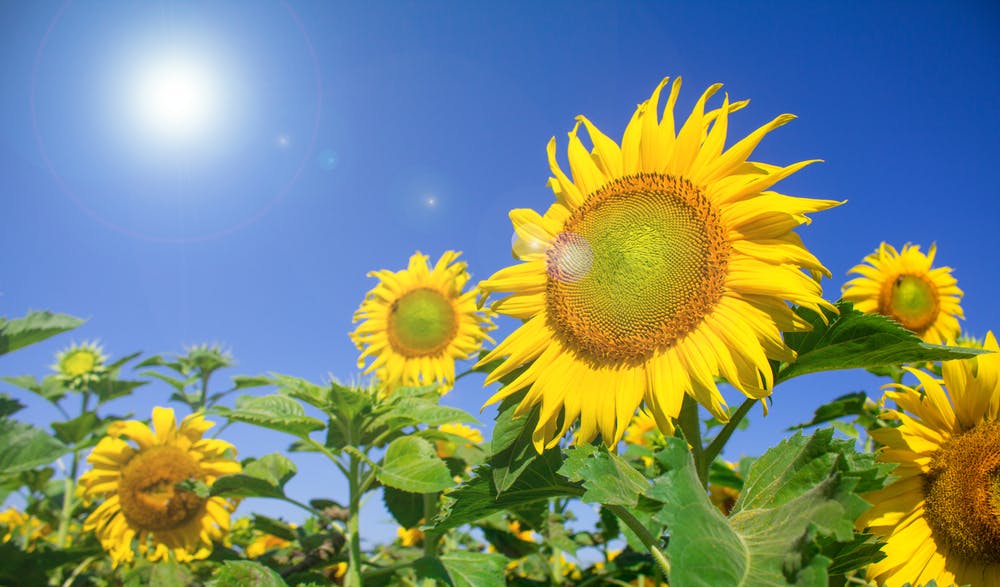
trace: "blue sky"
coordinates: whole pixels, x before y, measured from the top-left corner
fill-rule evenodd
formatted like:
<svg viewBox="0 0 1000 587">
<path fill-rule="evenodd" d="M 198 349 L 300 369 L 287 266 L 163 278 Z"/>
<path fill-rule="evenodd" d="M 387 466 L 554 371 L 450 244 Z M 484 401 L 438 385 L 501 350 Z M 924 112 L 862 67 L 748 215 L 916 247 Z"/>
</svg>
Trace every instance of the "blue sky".
<svg viewBox="0 0 1000 587">
<path fill-rule="evenodd" d="M 1000 216 L 996 184 L 989 181 L 1000 157 L 1000 8 L 988 2 L 771 3 L 557 2 L 122 2 L 78 3 L 41 0 L 0 5 L 0 315 L 20 316 L 30 309 L 48 309 L 88 318 L 82 329 L 0 360 L 0 375 L 44 374 L 53 354 L 73 341 L 99 339 L 109 354 L 173 352 L 197 342 L 223 342 L 240 363 L 230 374 L 288 373 L 314 380 L 356 378 L 356 351 L 347 337 L 353 312 L 374 281 L 364 274 L 377 268 L 401 269 L 416 249 L 436 257 L 449 248 L 462 251 L 476 280 L 511 263 L 509 209 L 527 207 L 542 211 L 552 202 L 544 144 L 554 135 L 562 151 L 575 114 L 584 114 L 609 135 L 618 139 L 635 106 L 667 74 L 685 79 L 677 112 L 687 112 L 705 86 L 722 81 L 733 99 L 751 98 L 751 105 L 730 119 L 730 137 L 740 136 L 784 112 L 800 118 L 768 136 L 754 159 L 776 164 L 825 159 L 777 186 L 784 194 L 849 200 L 798 231 L 835 276 L 823 284 L 827 299 L 837 299 L 846 271 L 882 242 L 938 244 L 938 264 L 951 266 L 964 293 L 965 328 L 975 336 L 1000 327 L 998 263 L 993 241 Z M 753 412 L 751 426 L 731 443 L 727 456 L 760 453 L 825 400 L 862 388 L 874 394 L 880 381 L 861 372 L 808 376 L 777 388 L 770 417 Z M 152 125 L 140 105 L 145 76 L 170 59 L 196 64 L 194 76 L 217 98 L 198 129 Z M 304 471 L 289 487 L 296 498 L 337 497 L 344 485 L 318 461 L 300 459 Z M 245 456 L 260 456 L 284 446 L 284 437 L 234 425 L 225 434 Z M 107 409 L 143 417 L 170 395 L 164 386 L 150 385 Z M 469 376 L 445 400 L 476 413 L 491 391 Z M 4 383 L 3 390 L 30 405 L 20 417 L 43 425 L 54 412 Z M 365 522 L 376 539 L 393 531 L 376 500 L 365 511 Z M 244 510 L 299 515 L 269 503 L 250 501 Z M 500 337 L 514 325 L 504 320 Z"/>
</svg>

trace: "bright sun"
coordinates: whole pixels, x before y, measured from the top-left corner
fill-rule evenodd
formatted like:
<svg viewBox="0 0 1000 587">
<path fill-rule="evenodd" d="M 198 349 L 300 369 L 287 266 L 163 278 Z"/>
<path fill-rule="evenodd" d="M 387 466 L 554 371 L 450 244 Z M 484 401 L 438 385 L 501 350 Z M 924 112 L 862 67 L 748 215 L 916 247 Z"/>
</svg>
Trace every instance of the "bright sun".
<svg viewBox="0 0 1000 587">
<path fill-rule="evenodd" d="M 195 61 L 176 57 L 168 57 L 152 62 L 141 72 L 136 81 L 135 105 L 138 122 L 149 132 L 161 138 L 171 140 L 189 140 L 206 131 L 212 120 L 217 115 L 218 101 L 217 90 L 212 75 Z"/>
</svg>

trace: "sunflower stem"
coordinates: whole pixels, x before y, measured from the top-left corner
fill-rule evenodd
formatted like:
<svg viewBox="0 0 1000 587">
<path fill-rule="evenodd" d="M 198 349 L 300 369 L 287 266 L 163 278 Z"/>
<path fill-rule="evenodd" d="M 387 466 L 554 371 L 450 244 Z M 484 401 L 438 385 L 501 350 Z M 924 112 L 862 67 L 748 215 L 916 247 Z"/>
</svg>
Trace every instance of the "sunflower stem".
<svg viewBox="0 0 1000 587">
<path fill-rule="evenodd" d="M 698 473 L 703 482 L 707 482 L 708 470 L 711 464 L 722 451 L 731 436 L 741 422 L 752 407 L 758 400 L 752 398 L 748 398 L 738 407 L 736 411 L 719 433 L 709 444 L 704 450 L 702 454 L 702 460 L 699 464 Z"/>
<path fill-rule="evenodd" d="M 354 453 L 349 453 L 350 458 L 348 479 L 349 485 L 349 518 L 347 522 L 349 546 L 349 566 L 345 581 L 345 587 L 360 587 L 364 584 L 361 572 L 361 554 L 359 528 L 360 496 L 360 475 L 361 461 Z"/>
<path fill-rule="evenodd" d="M 690 446 L 700 480 L 703 486 L 707 486 L 707 476 L 703 475 L 702 471 L 703 457 L 703 451 L 700 428 L 701 424 L 699 419 L 697 402 L 689 395 L 685 394 L 679 416 L 678 420 L 680 427 L 687 442 Z"/>
<path fill-rule="evenodd" d="M 424 524 L 430 524 L 437 513 L 437 509 L 438 493 L 427 493 L 423 495 Z M 436 558 L 440 536 L 437 532 L 432 531 L 424 532 L 424 554 L 428 557 Z"/>
<path fill-rule="evenodd" d="M 669 560 L 660 547 L 658 538 L 653 535 L 628 509 L 620 505 L 609 505 L 605 504 L 604 506 L 615 515 L 631 529 L 647 548 L 660 569 L 665 576 L 669 578 L 670 568 Z"/>
<path fill-rule="evenodd" d="M 72 515 L 72 511 L 75 506 L 74 500 L 75 486 L 75 481 L 77 476 L 79 464 L 79 449 L 74 445 L 72 455 L 71 466 L 64 480 L 64 491 L 62 508 L 59 518 L 59 524 L 57 536 L 57 545 L 61 548 L 65 548 L 68 546 L 67 542 L 69 523 Z M 90 394 L 85 388 L 81 394 L 81 406 L 80 417 L 88 411 L 89 398 Z"/>
</svg>

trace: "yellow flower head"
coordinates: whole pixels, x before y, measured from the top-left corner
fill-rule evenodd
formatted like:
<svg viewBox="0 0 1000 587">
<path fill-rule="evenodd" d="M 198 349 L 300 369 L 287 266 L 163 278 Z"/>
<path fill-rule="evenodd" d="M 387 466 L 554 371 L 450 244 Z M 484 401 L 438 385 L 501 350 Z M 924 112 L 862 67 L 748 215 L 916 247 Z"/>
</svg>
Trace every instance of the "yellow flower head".
<svg viewBox="0 0 1000 587">
<path fill-rule="evenodd" d="M 260 557 L 270 551 L 287 547 L 292 543 L 282 538 L 266 533 L 255 537 L 247 546 L 245 550 L 246 556 L 251 559 Z"/>
<path fill-rule="evenodd" d="M 481 432 L 477 429 L 460 423 L 451 423 L 441 425 L 438 429 L 442 432 L 453 434 L 466 439 L 469 445 L 476 445 L 482 443 L 484 439 Z M 437 453 L 440 458 L 447 458 L 453 456 L 458 448 L 453 442 L 441 440 L 437 440 Z"/>
<path fill-rule="evenodd" d="M 105 362 L 107 358 L 103 353 L 100 345 L 92 341 L 87 341 L 78 345 L 74 343 L 68 348 L 58 353 L 56 357 L 56 364 L 51 367 L 57 372 L 57 377 L 69 386 L 75 388 L 80 388 L 97 381 L 106 371 Z"/>
<path fill-rule="evenodd" d="M 892 384 L 884 395 L 899 407 L 888 414 L 900 420 L 901 426 L 871 431 L 873 437 L 886 446 L 879 455 L 881 462 L 898 463 L 892 474 L 898 479 L 885 488 L 865 496 L 874 506 L 857 523 L 885 539 L 884 559 L 869 566 L 868 576 L 885 586 L 923 585 L 935 579 L 938 585 L 1000 585 L 1000 465 L 1000 356 L 996 338 L 989 332 L 983 347 L 994 352 L 969 359 L 942 362 L 942 381 L 919 369 L 906 368 L 920 382 L 914 387 Z"/>
<path fill-rule="evenodd" d="M 417 527 L 407 529 L 400 527 L 397 530 L 397 535 L 402 546 L 407 547 L 415 546 L 421 544 L 424 538 L 424 533 Z"/>
<path fill-rule="evenodd" d="M 234 503 L 219 497 L 202 498 L 183 484 L 200 481 L 210 487 L 218 476 L 241 472 L 241 465 L 235 461 L 235 448 L 222 440 L 201 438 L 212 425 L 199 413 L 188 415 L 177 428 L 173 409 L 155 406 L 152 415 L 153 429 L 138 420 L 114 422 L 86 460 L 94 467 L 80 477 L 81 494 L 88 500 L 104 500 L 84 522 L 84 531 L 94 533 L 111 556 L 113 565 L 132 562 L 135 551 L 153 561 L 162 560 L 170 553 L 180 562 L 205 558 L 211 553 L 214 541 L 221 540 L 230 529 L 230 513 L 234 508 Z"/>
<path fill-rule="evenodd" d="M 364 373 L 376 372 L 383 386 L 390 387 L 440 383 L 445 391 L 454 384 L 454 360 L 468 358 L 480 349 L 484 340 L 492 341 L 485 332 L 494 328 L 488 316 L 476 308 L 476 289 L 462 292 L 469 279 L 465 262 L 455 262 L 461 253 L 446 251 L 432 269 L 428 265 L 428 257 L 418 252 L 411 257 L 407 269 L 397 272 L 382 270 L 371 272 L 369 276 L 379 278 L 379 284 L 369 292 L 354 316 L 354 322 L 362 321 L 350 336 L 361 352 L 357 366 L 364 367 L 367 358 L 374 358 Z"/>
<path fill-rule="evenodd" d="M 0 527 L 7 528 L 2 538 L 2 542 L 8 542 L 12 540 L 16 543 L 24 545 L 27 551 L 32 551 L 37 540 L 44 538 L 52 533 L 51 526 L 35 517 L 21 512 L 10 506 L 8 509 L 0 513 Z"/>
<path fill-rule="evenodd" d="M 527 208 L 510 212 L 517 238 L 512 250 L 521 263 L 501 270 L 479 285 L 484 293 L 511 292 L 491 306 L 494 310 L 526 321 L 480 362 L 508 358 L 486 378 L 489 384 L 529 362 L 531 366 L 487 402 L 492 403 L 530 386 L 515 414 L 520 415 L 540 404 L 540 417 L 533 439 L 537 450 L 553 445 L 579 420 L 576 442 L 588 442 L 599 435 L 609 447 L 618 443 L 638 406 L 644 402 L 665 431 L 679 413 L 684 394 L 692 396 L 722 422 L 729 414 L 714 378 L 720 376 L 752 399 L 769 396 L 773 382 L 769 360 L 791 361 L 795 355 L 782 341 L 781 332 L 808 329 L 808 325 L 791 311 L 788 302 L 818 311 L 833 306 L 822 299 L 820 285 L 806 271 L 830 275 L 792 230 L 809 221 L 805 214 L 833 207 L 838 202 L 792 197 L 769 191 L 774 184 L 812 162 L 804 161 L 783 167 L 747 160 L 764 135 L 794 118 L 783 114 L 725 150 L 729 115 L 747 104 L 724 99 L 721 107 L 705 112 L 705 103 L 721 86 L 711 85 L 677 131 L 673 112 L 681 85 L 674 80 L 661 116 L 660 98 L 666 79 L 635 112 L 619 145 L 582 116 L 568 137 L 569 177 L 557 162 L 555 138 L 547 145 L 555 201 L 543 215 Z M 586 148 L 577 133 L 583 124 L 593 147 Z"/>
<path fill-rule="evenodd" d="M 937 248 L 933 243 L 926 255 L 921 252 L 919 246 L 906 244 L 899 253 L 890 245 L 882 243 L 877 251 L 867 256 L 864 263 L 852 268 L 850 272 L 861 275 L 843 285 L 843 298 L 854 303 L 858 310 L 867 313 L 877 313 L 891 318 L 915 333 L 927 343 L 944 344 L 953 341 L 960 333 L 959 319 L 965 317 L 959 303 L 963 293 L 958 287 L 949 267 L 932 267 Z"/>
<path fill-rule="evenodd" d="M 651 446 L 653 439 L 662 439 L 663 434 L 660 432 L 655 419 L 647 410 L 643 409 L 637 412 L 624 432 L 624 441 L 628 444 L 640 446 Z M 668 434 L 673 432 L 672 426 L 668 431 Z"/>
<path fill-rule="evenodd" d="M 513 520 L 508 522 L 508 528 L 511 534 L 513 534 L 519 540 L 527 542 L 534 542 L 536 541 L 534 533 L 530 528 L 523 528 L 518 520 Z"/>
</svg>

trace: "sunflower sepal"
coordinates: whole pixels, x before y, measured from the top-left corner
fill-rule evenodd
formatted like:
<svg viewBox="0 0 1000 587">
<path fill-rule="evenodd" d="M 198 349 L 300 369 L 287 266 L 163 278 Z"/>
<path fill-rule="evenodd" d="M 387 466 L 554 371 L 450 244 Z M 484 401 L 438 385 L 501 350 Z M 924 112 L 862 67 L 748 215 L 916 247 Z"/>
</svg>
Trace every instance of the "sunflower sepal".
<svg viewBox="0 0 1000 587">
<path fill-rule="evenodd" d="M 805 374 L 826 371 L 859 368 L 866 369 L 921 362 L 966 359 L 985 352 L 977 349 L 930 344 L 923 341 L 913 333 L 891 319 L 875 314 L 866 314 L 859 311 L 848 301 L 839 301 L 836 305 L 837 313 L 825 309 L 822 316 L 815 311 L 802 307 L 795 307 L 795 314 L 810 324 L 812 328 L 804 332 L 785 332 L 785 343 L 797 354 L 794 361 L 782 364 L 775 374 L 775 384 Z"/>
</svg>

